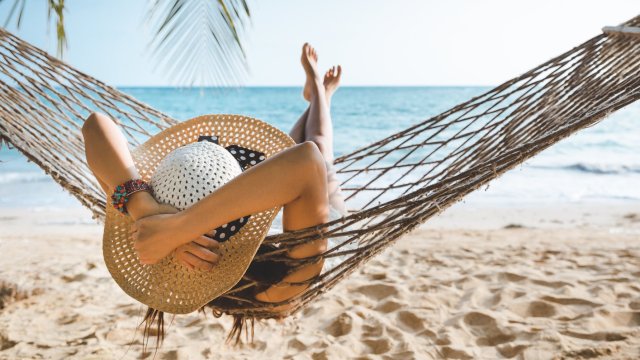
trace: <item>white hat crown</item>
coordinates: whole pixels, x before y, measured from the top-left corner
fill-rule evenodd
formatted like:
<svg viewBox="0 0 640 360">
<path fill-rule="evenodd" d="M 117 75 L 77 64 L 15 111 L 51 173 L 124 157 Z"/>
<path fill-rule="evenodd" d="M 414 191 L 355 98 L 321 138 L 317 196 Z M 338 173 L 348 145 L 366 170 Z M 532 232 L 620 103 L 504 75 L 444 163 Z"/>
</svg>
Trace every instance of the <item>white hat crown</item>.
<svg viewBox="0 0 640 360">
<path fill-rule="evenodd" d="M 219 145 L 208 141 L 199 141 L 178 148 L 169 153 L 158 165 L 151 178 L 150 183 L 155 197 L 159 202 L 171 205 L 179 210 L 183 210 L 191 206 L 223 185 L 241 173 L 242 169 L 236 159 L 226 149 Z"/>
</svg>

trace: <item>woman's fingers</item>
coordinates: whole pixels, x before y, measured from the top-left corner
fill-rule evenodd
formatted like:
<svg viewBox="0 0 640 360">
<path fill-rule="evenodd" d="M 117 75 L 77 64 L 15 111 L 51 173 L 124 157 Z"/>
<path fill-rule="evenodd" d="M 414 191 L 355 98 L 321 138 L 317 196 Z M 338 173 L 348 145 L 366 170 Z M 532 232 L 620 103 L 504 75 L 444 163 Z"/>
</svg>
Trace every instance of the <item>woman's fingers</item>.
<svg viewBox="0 0 640 360">
<path fill-rule="evenodd" d="M 179 261 L 191 269 L 197 268 L 198 269 L 207 271 L 212 269 L 219 262 L 219 255 L 213 252 L 212 249 L 216 249 L 220 247 L 217 241 L 208 238 L 204 236 L 201 236 L 193 241 L 183 245 L 176 249 L 176 256 Z"/>
<path fill-rule="evenodd" d="M 176 259 L 184 265 L 192 269 L 211 270 L 218 262 L 220 256 L 213 251 L 219 249 L 220 245 L 217 241 L 203 235 L 186 244 L 182 245 L 175 249 L 176 253 Z M 152 254 L 149 253 L 148 241 L 143 242 L 147 236 L 145 227 L 144 220 L 138 220 L 131 225 L 130 230 L 131 237 L 134 243 L 133 248 L 142 264 L 152 264 L 158 261 L 153 261 Z"/>
<path fill-rule="evenodd" d="M 185 250 L 191 253 L 201 259 L 214 265 L 219 261 L 219 255 L 204 247 L 194 242 L 185 245 Z"/>
<path fill-rule="evenodd" d="M 183 254 L 183 257 L 196 268 L 206 271 L 211 270 L 214 266 L 215 265 L 211 262 L 206 261 L 195 255 L 189 251 L 185 251 Z"/>
<path fill-rule="evenodd" d="M 215 240 L 203 235 L 193 240 L 193 242 L 194 242 L 208 249 L 218 249 L 220 246 L 219 242 Z"/>
<path fill-rule="evenodd" d="M 176 257 L 180 263 L 191 269 L 195 269 L 195 265 L 191 263 L 189 258 L 184 255 L 188 253 L 185 251 L 181 251 L 183 250 L 179 248 L 177 249 L 176 250 Z"/>
<path fill-rule="evenodd" d="M 216 229 L 212 230 L 206 233 L 205 235 L 207 235 L 211 237 L 213 237 L 215 234 L 216 230 L 214 230 Z"/>
</svg>

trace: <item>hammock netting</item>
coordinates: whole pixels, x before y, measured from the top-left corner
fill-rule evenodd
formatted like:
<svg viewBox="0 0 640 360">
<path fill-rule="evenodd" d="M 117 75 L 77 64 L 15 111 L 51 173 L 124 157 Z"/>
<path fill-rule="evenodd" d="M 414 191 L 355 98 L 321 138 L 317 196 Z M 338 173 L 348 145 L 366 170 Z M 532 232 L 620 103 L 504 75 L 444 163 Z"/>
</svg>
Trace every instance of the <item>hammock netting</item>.
<svg viewBox="0 0 640 360">
<path fill-rule="evenodd" d="M 282 317 L 295 313 L 405 234 L 475 190 L 572 133 L 594 124 L 609 114 L 640 98 L 640 35 L 621 31 L 599 35 L 533 69 L 447 111 L 336 159 L 335 164 L 350 215 L 315 227 L 268 236 L 263 242 L 277 249 L 256 255 L 254 261 L 284 261 L 297 266 L 318 261 L 318 257 L 297 260 L 285 258 L 280 255 L 291 246 L 325 237 L 331 238 L 334 245 L 319 257 L 338 257 L 337 265 L 324 270 L 319 276 L 304 282 L 310 284 L 308 290 L 296 298 L 278 303 L 265 303 L 236 295 L 257 283 L 254 279 L 245 279 L 208 306 L 221 313 L 249 315 L 258 318 Z M 104 220 L 105 196 L 86 163 L 80 128 L 89 114 L 95 111 L 107 114 L 121 126 L 133 147 L 157 132 L 179 121 L 69 66 L 4 30 L 0 30 L 0 136 L 41 168 L 92 212 L 97 220 Z M 639 16 L 622 25 L 634 29 L 640 27 Z"/>
</svg>

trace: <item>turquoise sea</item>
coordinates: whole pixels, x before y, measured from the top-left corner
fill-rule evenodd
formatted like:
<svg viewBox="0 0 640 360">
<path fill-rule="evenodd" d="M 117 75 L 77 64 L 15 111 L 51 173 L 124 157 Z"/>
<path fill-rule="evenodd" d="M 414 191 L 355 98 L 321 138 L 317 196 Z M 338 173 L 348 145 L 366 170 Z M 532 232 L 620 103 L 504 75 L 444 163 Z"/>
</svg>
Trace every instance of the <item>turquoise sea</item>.
<svg viewBox="0 0 640 360">
<path fill-rule="evenodd" d="M 640 103 L 636 103 L 610 116 L 601 122 L 568 138 L 490 184 L 489 188 L 472 194 L 470 200 L 511 206 L 531 202 L 628 201 L 640 201 Z M 332 104 L 332 114 L 335 130 L 335 154 L 339 156 L 446 110 L 453 106 L 487 90 L 483 87 L 343 87 L 335 94 Z M 299 87 L 247 87 L 238 89 L 120 88 L 125 92 L 178 119 L 186 119 L 205 113 L 228 113 L 243 114 L 264 120 L 287 132 L 306 107 Z M 61 207 L 78 204 L 76 200 L 64 192 L 42 171 L 18 152 L 5 147 L 0 150 L 0 207 Z"/>
</svg>

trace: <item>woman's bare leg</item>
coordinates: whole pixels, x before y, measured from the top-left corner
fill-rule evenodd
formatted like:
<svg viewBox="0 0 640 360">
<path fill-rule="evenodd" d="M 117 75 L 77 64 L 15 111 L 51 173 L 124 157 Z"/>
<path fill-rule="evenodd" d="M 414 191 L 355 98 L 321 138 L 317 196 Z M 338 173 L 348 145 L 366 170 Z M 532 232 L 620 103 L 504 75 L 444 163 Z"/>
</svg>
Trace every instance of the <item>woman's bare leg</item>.
<svg viewBox="0 0 640 360">
<path fill-rule="evenodd" d="M 333 161 L 332 143 L 333 131 L 330 116 L 330 104 L 332 97 L 339 85 L 341 74 L 341 66 L 331 68 L 325 73 L 321 86 L 317 72 L 317 53 L 309 45 L 305 43 L 301 59 L 306 75 L 305 85 L 303 91 L 303 97 L 311 103 L 292 128 L 289 134 L 296 143 L 301 143 L 305 141 L 313 141 L 317 145 L 323 156 L 324 161 Z M 260 301 L 280 301 L 292 297 L 290 290 L 275 286 L 256 296 Z M 304 268 L 285 277 L 283 281 L 295 282 L 302 281 L 316 275 L 321 271 L 324 258 L 317 266 L 311 266 L 308 270 Z M 285 210 L 283 217 L 283 227 L 285 231 L 296 230 L 295 226 L 288 223 L 288 219 L 291 215 Z M 331 195 L 339 185 L 336 179 L 328 184 L 327 190 Z M 315 255 L 323 251 L 317 249 L 308 251 L 308 255 Z M 322 239 L 321 246 L 326 249 L 326 239 Z M 288 306 L 282 306 L 273 310 L 283 309 Z M 319 101 L 318 96 L 323 97 L 325 101 Z M 300 286 L 301 292 L 308 286 Z M 322 131 L 330 137 L 323 136 Z M 308 125 L 312 131 L 307 131 Z M 313 115 L 311 113 L 313 108 Z"/>
<path fill-rule="evenodd" d="M 317 67 L 315 51 L 311 46 L 305 43 L 301 60 L 307 74 L 307 78 L 313 79 L 310 86 L 311 100 L 307 121 L 305 125 L 305 140 L 316 143 L 322 154 L 327 164 L 327 168 L 330 172 L 327 181 L 327 186 L 329 201 L 332 207 L 342 214 L 347 214 L 347 210 L 340 189 L 340 183 L 336 176 L 332 165 L 334 160 L 333 147 L 333 126 L 330 113 L 330 104 L 333 94 L 338 88 L 342 71 L 341 66 L 334 66 L 325 73 L 322 81 L 317 71 Z M 307 85 L 311 82 L 307 81 Z"/>
<path fill-rule="evenodd" d="M 321 89 L 317 85 L 313 87 L 311 103 L 304 128 L 306 141 L 322 142 L 322 145 L 318 144 L 325 159 L 329 162 L 333 163 L 333 127 L 330 110 L 332 97 L 339 85 L 342 70 L 340 65 L 331 68 L 325 73 Z M 323 102 L 321 98 L 325 98 Z"/>
<path fill-rule="evenodd" d="M 323 82 L 323 90 L 321 94 L 325 95 L 327 110 L 330 115 L 331 100 L 339 85 L 342 70 L 340 65 L 331 67 L 324 75 Z M 309 119 L 310 105 L 307 108 L 296 122 L 290 131 L 289 134 L 296 143 L 300 143 L 304 141 L 311 140 L 307 138 L 306 127 L 310 120 Z M 305 65 L 306 60 L 304 58 L 307 47 L 303 47 L 303 54 L 302 61 L 306 76 L 305 84 L 303 90 L 303 96 L 305 100 L 311 102 L 316 92 L 313 90 L 317 88 L 317 74 L 314 72 L 307 72 Z M 314 51 L 310 53 L 311 60 L 317 64 L 317 53 Z M 324 118 L 315 117 L 310 121 L 324 120 Z"/>
<path fill-rule="evenodd" d="M 308 116 L 310 108 L 309 105 L 307 108 L 296 122 L 289 133 L 289 134 L 296 143 L 300 143 L 306 140 L 305 135 L 305 125 L 308 120 Z M 315 78 L 314 74 L 307 72 L 305 67 L 304 66 L 304 60 L 301 59 L 303 63 L 303 67 L 305 71 L 306 78 L 303 90 L 303 97 L 306 101 L 311 102 L 312 94 L 312 89 L 315 85 Z M 313 59 L 313 61 L 317 63 L 317 55 L 314 51 L 313 53 L 309 54 Z M 303 56 L 306 48 L 303 46 Z"/>
<path fill-rule="evenodd" d="M 327 162 L 333 162 L 333 126 L 331 120 L 330 112 L 327 100 L 325 96 L 325 89 L 323 84 L 323 80 L 317 69 L 317 56 L 314 48 L 305 42 L 303 48 L 303 52 L 301 58 L 302 63 L 308 78 L 314 79 L 311 85 L 311 97 L 308 117 L 305 126 L 305 140 L 315 142 L 324 158 Z"/>
<path fill-rule="evenodd" d="M 331 108 L 331 103 L 332 97 L 335 92 L 338 88 L 340 83 L 342 72 L 341 64 L 330 68 L 324 75 L 323 84 L 325 91 L 324 93 L 326 98 L 329 109 Z"/>
<path fill-rule="evenodd" d="M 294 141 L 299 144 L 305 141 L 305 124 L 307 121 L 309 110 L 309 106 L 307 108 L 296 122 L 290 131 L 289 134 Z"/>
</svg>

